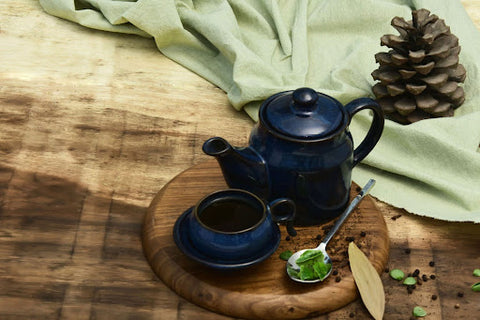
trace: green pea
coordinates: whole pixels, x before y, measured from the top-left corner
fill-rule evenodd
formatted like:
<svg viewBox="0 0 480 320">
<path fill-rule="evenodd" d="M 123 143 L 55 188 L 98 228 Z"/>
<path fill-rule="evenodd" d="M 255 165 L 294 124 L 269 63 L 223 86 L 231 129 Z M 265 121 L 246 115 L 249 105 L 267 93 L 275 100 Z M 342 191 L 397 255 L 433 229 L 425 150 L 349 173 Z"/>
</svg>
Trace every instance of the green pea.
<svg viewBox="0 0 480 320">
<path fill-rule="evenodd" d="M 408 277 L 404 280 L 403 284 L 408 285 L 415 285 L 416 283 L 416 279 L 413 277 Z"/>
<path fill-rule="evenodd" d="M 473 275 L 479 277 L 480 277 L 480 269 L 476 269 L 473 271 Z"/>
<path fill-rule="evenodd" d="M 414 307 L 413 311 L 413 315 L 416 317 L 425 317 L 427 314 L 427 312 L 422 308 L 418 306 Z"/>
<path fill-rule="evenodd" d="M 394 269 L 390 271 L 390 276 L 394 279 L 399 281 L 403 279 L 405 275 L 404 272 L 398 269 Z"/>
</svg>

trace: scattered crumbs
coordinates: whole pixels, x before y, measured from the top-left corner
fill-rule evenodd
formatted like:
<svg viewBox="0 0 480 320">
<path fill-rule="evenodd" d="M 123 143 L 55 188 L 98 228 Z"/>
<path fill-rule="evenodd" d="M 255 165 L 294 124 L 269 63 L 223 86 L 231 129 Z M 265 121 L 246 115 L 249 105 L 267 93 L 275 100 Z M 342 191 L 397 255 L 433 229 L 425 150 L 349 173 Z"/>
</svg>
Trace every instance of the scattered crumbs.
<svg viewBox="0 0 480 320">
<path fill-rule="evenodd" d="M 433 294 L 431 297 L 431 298 L 433 301 L 437 300 L 438 296 L 437 298 L 437 295 Z"/>
<path fill-rule="evenodd" d="M 409 248 L 405 249 L 405 253 L 408 254 L 412 253 L 411 252 L 411 250 L 412 249 Z"/>
<path fill-rule="evenodd" d="M 393 217 L 392 215 L 391 220 L 395 220 L 394 221 L 401 217 L 403 215 L 399 214 L 394 216 Z"/>
<path fill-rule="evenodd" d="M 460 303 L 459 305 L 458 303 L 454 305 L 455 309 L 459 309 L 460 307 Z"/>
<path fill-rule="evenodd" d="M 291 238 L 288 234 L 285 239 L 286 241 L 290 241 L 291 239 Z"/>
<path fill-rule="evenodd" d="M 463 297 L 464 295 L 464 293 L 462 292 L 458 292 L 457 295 L 459 297 Z"/>
<path fill-rule="evenodd" d="M 345 238 L 347 242 L 351 242 L 355 240 L 355 237 L 351 236 L 348 236 Z"/>
<path fill-rule="evenodd" d="M 350 312 L 349 316 L 350 318 L 354 318 L 355 317 L 355 313 L 354 312 Z"/>
<path fill-rule="evenodd" d="M 429 281 L 428 280 L 428 278 L 426 274 L 423 274 L 422 277 L 423 282 Z"/>
<path fill-rule="evenodd" d="M 429 264 L 430 267 L 434 267 L 435 266 L 435 262 L 434 261 L 430 261 Z"/>
<path fill-rule="evenodd" d="M 433 273 L 431 276 L 430 274 L 430 279 L 435 280 L 436 278 L 436 277 Z"/>
<path fill-rule="evenodd" d="M 360 234 L 361 237 L 365 237 L 366 236 L 366 232 L 365 231 L 361 231 Z"/>
<path fill-rule="evenodd" d="M 335 279 L 335 283 L 336 281 L 337 283 L 341 281 L 341 277 L 339 276 L 338 275 Z"/>
<path fill-rule="evenodd" d="M 337 271 L 336 269 L 332 271 L 332 275 L 336 275 L 334 276 L 338 275 L 338 269 Z"/>
</svg>

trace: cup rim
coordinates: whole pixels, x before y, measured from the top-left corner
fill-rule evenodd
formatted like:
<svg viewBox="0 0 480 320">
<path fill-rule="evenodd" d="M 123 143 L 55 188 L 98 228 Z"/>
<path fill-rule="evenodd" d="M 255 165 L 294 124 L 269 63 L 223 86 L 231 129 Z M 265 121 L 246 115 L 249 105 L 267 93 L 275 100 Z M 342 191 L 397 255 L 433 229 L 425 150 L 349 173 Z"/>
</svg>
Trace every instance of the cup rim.
<svg viewBox="0 0 480 320">
<path fill-rule="evenodd" d="M 225 234 L 234 235 L 244 233 L 251 231 L 255 229 L 265 221 L 267 216 L 267 208 L 265 204 L 259 197 L 252 193 L 243 189 L 229 188 L 230 189 L 225 189 L 212 192 L 206 195 L 197 202 L 193 209 L 194 218 L 202 227 L 212 232 L 221 234 Z M 199 217 L 198 213 L 198 209 L 202 203 L 209 198 L 227 192 L 240 193 L 245 194 L 251 197 L 261 205 L 262 209 L 262 217 L 253 225 L 247 228 L 241 230 L 235 231 L 223 231 L 215 229 L 205 224 Z"/>
</svg>

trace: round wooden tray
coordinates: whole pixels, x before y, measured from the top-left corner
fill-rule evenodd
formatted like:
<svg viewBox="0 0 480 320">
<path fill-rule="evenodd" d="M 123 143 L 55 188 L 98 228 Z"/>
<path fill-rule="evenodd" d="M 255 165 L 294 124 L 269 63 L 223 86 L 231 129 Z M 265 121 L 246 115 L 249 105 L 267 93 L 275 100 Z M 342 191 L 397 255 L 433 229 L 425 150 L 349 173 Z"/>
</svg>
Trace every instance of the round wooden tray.
<svg viewBox="0 0 480 320">
<path fill-rule="evenodd" d="M 145 254 L 153 270 L 159 278 L 175 292 L 189 301 L 212 311 L 233 317 L 251 319 L 295 319 L 309 317 L 336 310 L 355 300 L 359 296 L 348 264 L 347 250 L 349 241 L 354 241 L 367 256 L 379 273 L 385 268 L 388 259 L 389 245 L 388 231 L 383 217 L 370 196 L 365 197 L 330 243 L 327 249 L 333 260 L 333 274 L 324 282 L 312 285 L 296 283 L 289 279 L 285 271 L 285 262 L 279 258 L 279 254 L 286 250 L 295 251 L 299 249 L 316 247 L 333 221 L 322 226 L 308 227 L 297 227 L 298 236 L 288 238 L 285 228 L 281 225 L 282 237 L 279 247 L 273 255 L 264 261 L 245 269 L 223 271 L 209 268 L 185 256 L 175 245 L 172 233 L 175 222 L 180 215 L 205 195 L 216 190 L 227 188 L 217 161 L 213 159 L 192 167 L 177 176 L 158 193 L 150 205 L 145 218 L 143 233 L 143 245 Z M 359 191 L 357 186 L 353 184 L 351 198 Z"/>
</svg>

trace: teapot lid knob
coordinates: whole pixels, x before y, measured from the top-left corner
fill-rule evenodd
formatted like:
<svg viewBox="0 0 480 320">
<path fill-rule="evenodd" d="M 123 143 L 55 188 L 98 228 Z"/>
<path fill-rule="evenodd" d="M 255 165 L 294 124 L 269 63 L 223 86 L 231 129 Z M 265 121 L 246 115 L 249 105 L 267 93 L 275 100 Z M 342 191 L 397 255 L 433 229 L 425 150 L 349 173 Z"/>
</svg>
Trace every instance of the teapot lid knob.
<svg viewBox="0 0 480 320">
<path fill-rule="evenodd" d="M 304 87 L 291 91 L 287 91 L 278 93 L 270 97 L 261 106 L 259 113 L 260 122 L 269 128 L 271 132 L 278 133 L 288 138 L 312 141 L 326 138 L 338 132 L 342 127 L 347 125 L 348 119 L 341 104 L 336 100 L 311 88 Z"/>
<path fill-rule="evenodd" d="M 310 88 L 300 88 L 293 91 L 292 95 L 292 99 L 294 103 L 294 108 L 300 112 L 312 112 L 318 99 L 318 95 L 316 91 Z"/>
</svg>

